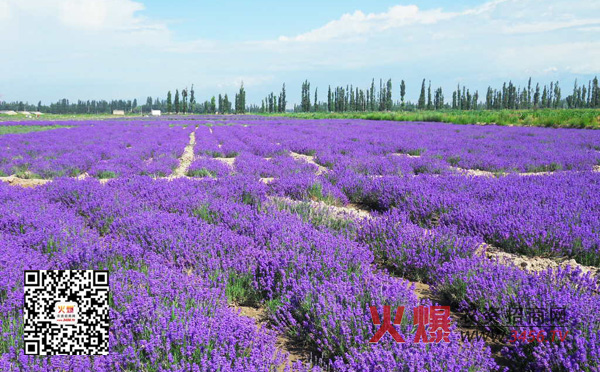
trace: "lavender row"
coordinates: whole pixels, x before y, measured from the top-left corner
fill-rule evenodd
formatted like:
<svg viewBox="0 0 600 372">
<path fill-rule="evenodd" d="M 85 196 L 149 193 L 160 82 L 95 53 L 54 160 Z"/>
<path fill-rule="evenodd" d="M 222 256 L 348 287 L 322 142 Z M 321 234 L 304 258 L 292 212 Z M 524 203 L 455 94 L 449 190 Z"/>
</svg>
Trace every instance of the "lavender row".
<svg viewBox="0 0 600 372">
<path fill-rule="evenodd" d="M 413 307 L 418 303 L 407 282 L 372 272 L 371 265 L 373 258 L 368 248 L 340 236 L 317 230 L 294 215 L 269 208 L 266 204 L 266 186 L 245 177 L 228 177 L 220 181 L 192 182 L 184 179 L 171 182 L 141 178 L 117 180 L 103 186 L 95 181 L 58 180 L 35 190 L 0 188 L 6 219 L 0 225 L 10 251 L 27 252 L 33 259 L 22 262 L 39 263 L 38 268 L 76 268 L 109 267 L 116 277 L 112 288 L 115 300 L 110 317 L 121 326 L 111 342 L 111 357 L 94 358 L 94 369 L 138 369 L 153 365 L 158 369 L 193 370 L 192 364 L 205 369 L 269 370 L 282 362 L 275 351 L 273 335 L 257 332 L 251 321 L 235 316 L 226 305 L 226 301 L 257 301 L 266 305 L 275 328 L 305 342 L 321 359 L 321 365 L 341 370 L 372 370 L 377 365 L 392 365 L 436 370 L 489 369 L 495 366 L 489 351 L 481 342 L 466 346 L 455 340 L 451 343 L 431 346 L 417 345 L 400 345 L 388 339 L 373 347 L 367 341 L 377 329 L 369 319 L 368 306 L 390 304 Z M 18 340 L 19 298 L 19 274 L 6 286 L 10 300 L 1 302 L 11 316 L 2 321 L 17 325 L 1 337 L 8 350 L 1 360 L 7 368 L 33 369 L 36 365 L 48 370 L 53 368 L 90 369 L 90 359 L 62 357 L 38 360 L 20 357 Z M 175 313 L 176 319 L 171 321 L 172 304 L 197 303 Z M 236 353 L 219 346 L 233 343 L 238 346 L 234 350 L 251 350 L 250 355 Z M 219 328 L 215 319 L 223 319 L 228 328 Z M 141 333 L 134 324 L 146 324 L 146 332 Z M 9 263 L 2 272 L 20 267 Z M 232 339 L 232 330 L 245 336 Z M 188 339 L 184 350 L 178 340 Z M 149 315 L 148 309 L 158 309 L 158 314 Z M 168 326 L 185 323 L 186 328 Z"/>
<path fill-rule="evenodd" d="M 455 228 L 461 235 L 481 237 L 488 243 L 510 252 L 535 255 L 569 256 L 586 265 L 599 265 L 600 239 L 600 172 L 567 172 L 543 176 L 525 176 L 511 175 L 498 178 L 482 177 L 421 175 L 414 177 L 396 177 L 390 176 L 374 179 L 346 172 L 327 177 L 337 189 L 341 189 L 351 201 L 364 204 L 379 210 L 397 209 L 408 215 L 413 222 L 425 227 L 446 226 Z"/>
<path fill-rule="evenodd" d="M 437 273 L 434 286 L 434 292 L 446 298 L 461 311 L 466 312 L 479 326 L 504 335 L 508 339 L 512 329 L 518 330 L 519 335 L 523 330 L 527 333 L 550 335 L 558 328 L 564 337 L 550 337 L 546 340 L 539 338 L 534 342 L 517 338 L 513 345 L 505 347 L 502 352 L 515 370 L 532 370 L 536 371 L 559 370 L 595 370 L 600 364 L 600 318 L 597 311 L 600 305 L 600 286 L 596 278 L 569 267 L 535 273 L 527 273 L 513 266 L 508 266 L 495 261 L 476 257 L 462 259 L 458 258 L 443 265 Z M 549 309 L 561 312 L 560 320 L 548 321 L 542 317 L 515 316 L 511 313 L 517 310 L 521 311 L 536 309 L 545 312 Z"/>
<path fill-rule="evenodd" d="M 64 176 L 75 177 L 87 172 L 92 177 L 105 178 L 124 177 L 137 174 L 144 174 L 156 176 L 168 176 L 178 164 L 178 160 L 189 139 L 190 130 L 179 127 L 130 125 L 99 125 L 88 127 L 63 128 L 42 132 L 4 135 L 0 137 L 0 147 L 3 151 L 0 157 L 0 175 L 16 175 L 23 178 L 43 178 L 48 179 Z"/>
</svg>

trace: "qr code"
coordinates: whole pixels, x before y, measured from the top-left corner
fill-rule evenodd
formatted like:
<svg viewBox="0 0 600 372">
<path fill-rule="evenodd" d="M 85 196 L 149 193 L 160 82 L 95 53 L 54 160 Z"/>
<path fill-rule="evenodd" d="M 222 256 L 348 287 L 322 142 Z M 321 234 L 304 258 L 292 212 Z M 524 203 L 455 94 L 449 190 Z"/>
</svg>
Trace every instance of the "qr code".
<svg viewBox="0 0 600 372">
<path fill-rule="evenodd" d="M 24 275 L 24 351 L 26 355 L 108 355 L 108 343 L 110 319 L 109 314 L 109 272 L 101 270 L 25 270 Z"/>
</svg>

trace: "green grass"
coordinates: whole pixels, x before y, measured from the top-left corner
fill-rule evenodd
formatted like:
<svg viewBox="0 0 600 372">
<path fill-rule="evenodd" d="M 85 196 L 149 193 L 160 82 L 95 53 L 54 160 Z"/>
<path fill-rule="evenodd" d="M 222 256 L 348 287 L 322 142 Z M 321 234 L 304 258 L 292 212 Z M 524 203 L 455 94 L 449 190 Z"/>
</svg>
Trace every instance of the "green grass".
<svg viewBox="0 0 600 372">
<path fill-rule="evenodd" d="M 496 111 L 482 110 L 465 111 L 453 110 L 423 111 L 375 112 L 356 112 L 334 113 L 321 112 L 309 113 L 264 114 L 268 116 L 281 116 L 314 119 L 362 119 L 373 120 L 406 121 L 445 122 L 460 124 L 485 124 L 553 127 L 600 129 L 600 109 L 542 109 L 540 110 L 500 110 Z"/>
<path fill-rule="evenodd" d="M 281 199 L 275 199 L 274 204 L 278 210 L 285 210 L 301 217 L 303 221 L 311 223 L 315 228 L 324 227 L 337 234 L 337 232 L 349 235 L 353 235 L 356 231 L 357 225 L 352 219 L 339 216 L 326 207 L 318 206 L 304 201 L 296 202 L 292 202 Z"/>
<path fill-rule="evenodd" d="M 57 125 L 51 126 L 47 126 L 25 125 L 16 125 L 14 126 L 0 125 L 0 135 L 7 134 L 23 133 L 43 131 L 55 129 L 60 128 L 71 128 L 72 126 Z"/>
<path fill-rule="evenodd" d="M 192 177 L 200 178 L 205 177 L 209 177 L 216 178 L 216 172 L 209 170 L 205 168 L 199 168 L 201 169 L 190 170 L 187 172 L 187 176 Z"/>
<path fill-rule="evenodd" d="M 105 114 L 53 114 L 45 113 L 37 118 L 35 115 L 27 116 L 22 114 L 12 115 L 0 114 L 0 122 L 4 121 L 8 121 L 12 122 L 17 121 L 48 121 L 81 120 L 94 120 L 128 118 L 142 117 L 139 113 L 133 114 L 129 113 L 123 116 L 117 116 L 109 113 Z"/>
</svg>

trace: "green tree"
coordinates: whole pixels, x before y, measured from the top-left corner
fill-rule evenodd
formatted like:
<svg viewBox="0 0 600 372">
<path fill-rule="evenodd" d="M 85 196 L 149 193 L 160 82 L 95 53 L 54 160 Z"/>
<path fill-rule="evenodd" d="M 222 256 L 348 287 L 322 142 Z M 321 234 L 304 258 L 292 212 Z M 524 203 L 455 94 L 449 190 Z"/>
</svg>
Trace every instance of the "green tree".
<svg viewBox="0 0 600 372">
<path fill-rule="evenodd" d="M 176 91 L 174 101 L 175 113 L 178 114 L 180 110 L 180 103 L 179 92 L 176 88 Z"/>
<path fill-rule="evenodd" d="M 145 110 L 147 112 L 149 112 L 152 108 L 153 104 L 152 97 L 147 97 L 146 105 Z"/>
<path fill-rule="evenodd" d="M 210 106 L 210 112 L 211 114 L 215 114 L 216 112 L 216 101 L 215 96 L 213 96 L 211 97 Z"/>
<path fill-rule="evenodd" d="M 406 90 L 405 81 L 403 80 L 401 80 L 400 88 L 401 102 L 401 106 L 403 110 L 405 107 L 405 98 Z"/>
<path fill-rule="evenodd" d="M 279 111 L 282 112 L 286 112 L 287 101 L 286 98 L 286 93 L 285 82 L 282 87 L 282 88 L 279 99 Z"/>
<path fill-rule="evenodd" d="M 231 111 L 231 103 L 228 98 L 228 96 L 226 93 L 223 99 L 223 107 L 224 105 L 223 112 L 226 113 L 230 113 Z"/>
<path fill-rule="evenodd" d="M 187 101 L 188 93 L 187 86 L 186 88 L 182 90 L 182 113 L 185 114 L 187 110 Z"/>
<path fill-rule="evenodd" d="M 426 101 L 426 96 L 425 79 L 423 79 L 422 83 L 421 92 L 418 101 L 418 109 L 422 110 L 425 109 Z"/>
<path fill-rule="evenodd" d="M 385 95 L 386 103 L 386 109 L 387 111 L 391 111 L 393 106 L 392 93 L 393 88 L 391 79 L 388 79 L 387 83 L 386 84 L 386 97 Z"/>
<path fill-rule="evenodd" d="M 433 108 L 432 98 L 431 89 L 431 81 L 429 81 L 427 93 L 428 96 L 427 101 L 427 109 L 430 110 Z"/>
<path fill-rule="evenodd" d="M 236 94 L 236 103 L 235 107 L 236 113 L 242 114 L 245 113 L 246 104 L 245 101 L 245 92 L 243 84 L 243 80 L 238 94 Z"/>
<path fill-rule="evenodd" d="M 196 102 L 194 88 L 193 84 L 191 85 L 190 98 L 190 102 L 189 109 L 190 113 L 193 113 L 195 110 L 195 106 Z"/>
<path fill-rule="evenodd" d="M 172 97 L 171 92 L 169 89 L 167 96 L 167 110 L 169 113 L 172 112 Z M 136 105 L 136 101 L 134 99 L 134 106 Z"/>
</svg>

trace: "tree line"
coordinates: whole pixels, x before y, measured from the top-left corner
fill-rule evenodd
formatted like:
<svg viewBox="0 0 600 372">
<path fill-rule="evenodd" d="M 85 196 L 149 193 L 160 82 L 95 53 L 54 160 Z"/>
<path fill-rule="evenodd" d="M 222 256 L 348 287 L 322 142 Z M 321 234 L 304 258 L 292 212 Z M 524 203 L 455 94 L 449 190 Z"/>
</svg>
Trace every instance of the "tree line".
<svg viewBox="0 0 600 372">
<path fill-rule="evenodd" d="M 61 114 L 109 114 L 116 110 L 122 110 L 128 113 L 142 114 L 148 113 L 152 110 L 160 110 L 164 113 L 187 114 L 246 113 L 246 92 L 242 82 L 240 89 L 235 95 L 234 101 L 232 103 L 227 95 L 218 94 L 218 99 L 214 96 L 202 102 L 197 102 L 193 83 L 190 89 L 186 87 L 180 90 L 176 89 L 173 95 L 171 91 L 167 92 L 166 99 L 147 97 L 145 104 L 139 105 L 137 99 L 129 100 L 80 100 L 72 102 L 65 98 L 44 106 L 40 100 L 37 105 L 21 102 L 23 101 L 9 102 L 0 101 L 0 110 L 27 111 L 36 111 L 44 113 Z M 260 111 L 257 107 L 251 106 L 256 111 Z"/>
<path fill-rule="evenodd" d="M 458 85 L 452 92 L 451 100 L 445 97 L 442 87 L 432 88 L 431 81 L 422 80 L 419 97 L 416 103 L 405 101 L 406 89 L 406 83 L 402 79 L 399 85 L 400 100 L 393 101 L 392 97 L 393 87 L 392 80 L 388 79 L 385 83 L 380 78 L 378 90 L 374 78 L 369 87 L 362 89 L 350 85 L 334 87 L 328 86 L 327 101 L 318 101 L 317 92 L 315 87 L 314 99 L 311 103 L 310 83 L 306 80 L 302 85 L 301 92 L 301 101 L 299 105 L 294 105 L 294 112 L 308 112 L 385 111 L 414 110 L 438 110 L 443 109 L 466 110 L 538 109 L 551 108 L 600 108 L 600 90 L 597 77 L 585 84 L 579 85 L 576 80 L 571 94 L 564 98 L 558 81 L 542 86 L 537 82 L 533 87 L 531 77 L 525 87 L 517 86 L 510 81 L 504 83 L 499 89 L 488 86 L 484 99 L 480 95 L 478 90 L 472 91 L 466 87 Z M 273 112 L 264 109 L 263 112 Z"/>
<path fill-rule="evenodd" d="M 442 87 L 432 87 L 431 82 L 423 78 L 418 99 L 415 103 L 405 100 L 407 89 L 405 81 L 401 80 L 398 86 L 394 86 L 391 79 L 384 81 L 380 78 L 378 86 L 373 78 L 369 87 L 361 88 L 350 85 L 333 87 L 329 86 L 325 98 L 320 101 L 318 87 L 311 93 L 311 84 L 307 79 L 302 83 L 300 103 L 293 106 L 293 112 L 401 111 L 453 109 L 458 110 L 481 110 L 567 108 L 600 108 L 600 89 L 597 77 L 580 85 L 576 79 L 571 93 L 564 98 L 558 81 L 541 86 L 529 79 L 526 86 L 517 86 L 511 81 L 503 83 L 501 88 L 488 87 L 483 97 L 478 90 L 473 91 L 461 84 L 446 98 Z M 48 105 L 43 105 L 41 101 L 36 105 L 22 102 L 8 102 L 0 101 L 0 110 L 29 111 L 58 114 L 108 114 L 115 110 L 141 114 L 148 113 L 152 110 L 160 110 L 165 113 L 185 114 L 276 113 L 283 113 L 288 111 L 285 83 L 278 94 L 271 92 L 258 105 L 246 103 L 246 93 L 243 82 L 232 101 L 227 94 L 219 94 L 197 103 L 194 86 L 167 92 L 166 99 L 147 97 L 145 104 L 138 104 L 137 99 L 129 100 L 79 100 L 73 103 L 66 99 L 62 99 Z M 399 99 L 393 100 L 393 92 L 399 92 Z"/>
</svg>

